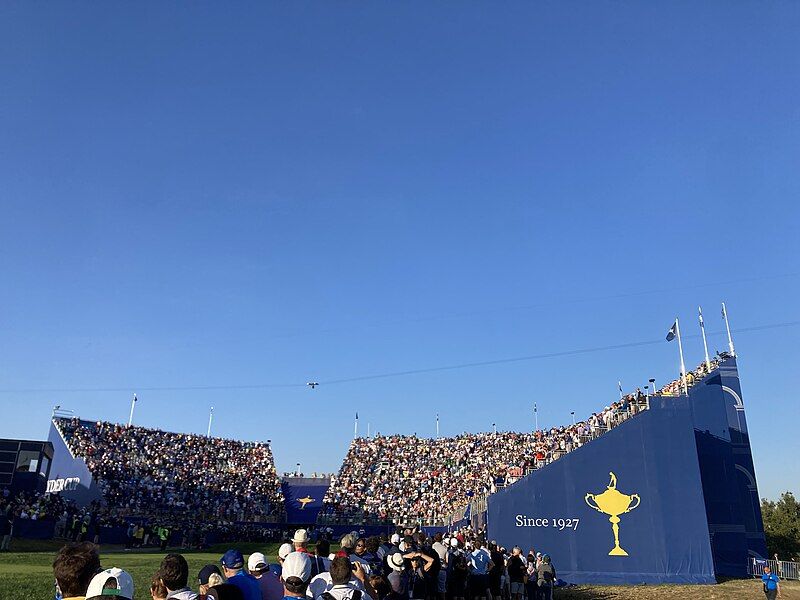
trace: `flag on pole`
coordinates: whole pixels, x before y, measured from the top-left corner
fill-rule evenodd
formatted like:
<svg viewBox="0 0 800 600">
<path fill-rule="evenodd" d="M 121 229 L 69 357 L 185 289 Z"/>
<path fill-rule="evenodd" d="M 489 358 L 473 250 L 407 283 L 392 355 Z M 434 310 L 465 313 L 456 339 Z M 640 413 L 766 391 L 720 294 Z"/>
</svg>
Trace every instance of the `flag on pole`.
<svg viewBox="0 0 800 600">
<path fill-rule="evenodd" d="M 666 336 L 666 341 L 671 341 L 676 338 L 678 324 L 676 319 Z"/>
<path fill-rule="evenodd" d="M 618 381 L 618 388 L 620 393 L 623 393 L 623 388 L 621 382 L 622 381 Z"/>
<path fill-rule="evenodd" d="M 358 420 L 359 416 L 358 418 L 358 414 L 356 411 L 355 415 L 355 419 Z"/>
<path fill-rule="evenodd" d="M 699 308 L 699 319 L 700 327 L 704 329 L 704 322 L 701 308 Z"/>
<path fill-rule="evenodd" d="M 137 396 L 135 393 L 133 396 L 133 402 L 137 402 L 138 400 Z"/>
</svg>

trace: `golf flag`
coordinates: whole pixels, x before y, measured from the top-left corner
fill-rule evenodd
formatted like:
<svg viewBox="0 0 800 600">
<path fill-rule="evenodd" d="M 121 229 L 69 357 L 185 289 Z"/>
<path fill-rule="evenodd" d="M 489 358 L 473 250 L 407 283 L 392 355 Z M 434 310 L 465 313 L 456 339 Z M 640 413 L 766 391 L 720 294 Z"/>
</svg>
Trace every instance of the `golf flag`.
<svg viewBox="0 0 800 600">
<path fill-rule="evenodd" d="M 702 314 L 702 310 L 703 309 L 699 308 L 699 319 L 700 327 L 704 329 L 704 322 Z"/>
<path fill-rule="evenodd" d="M 666 336 L 666 341 L 671 341 L 676 338 L 678 324 L 676 319 Z"/>
</svg>

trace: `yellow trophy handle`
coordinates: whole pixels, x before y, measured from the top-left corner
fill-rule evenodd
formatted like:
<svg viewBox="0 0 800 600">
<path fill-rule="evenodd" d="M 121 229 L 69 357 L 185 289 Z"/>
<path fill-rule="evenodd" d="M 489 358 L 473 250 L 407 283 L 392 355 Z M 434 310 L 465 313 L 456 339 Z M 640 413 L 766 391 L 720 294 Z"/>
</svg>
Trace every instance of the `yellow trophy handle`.
<svg viewBox="0 0 800 600">
<path fill-rule="evenodd" d="M 599 512 L 603 513 L 603 512 L 597 505 L 590 502 L 590 497 L 593 501 L 595 499 L 595 495 L 590 493 L 587 493 L 585 497 L 585 501 L 588 506 L 598 511 Z"/>
<path fill-rule="evenodd" d="M 625 512 L 629 512 L 633 510 L 639 506 L 641 502 L 641 500 L 638 494 L 631 494 L 631 499 L 636 499 L 636 504 L 628 507 Z"/>
</svg>

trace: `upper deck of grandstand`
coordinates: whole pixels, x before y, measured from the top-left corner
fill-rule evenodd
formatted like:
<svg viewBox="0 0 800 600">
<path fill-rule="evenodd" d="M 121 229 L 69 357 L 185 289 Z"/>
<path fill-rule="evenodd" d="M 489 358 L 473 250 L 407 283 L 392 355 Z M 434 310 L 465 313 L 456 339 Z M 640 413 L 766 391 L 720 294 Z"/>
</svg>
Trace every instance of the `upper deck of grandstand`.
<svg viewBox="0 0 800 600">
<path fill-rule="evenodd" d="M 574 424 L 526 433 L 505 432 L 465 434 L 450 438 L 425 438 L 397 435 L 353 439 L 339 472 L 327 492 L 321 516 L 323 520 L 356 522 L 393 521 L 399 524 L 410 523 L 447 524 L 454 513 L 475 498 L 496 492 L 498 486 L 511 485 L 523 476 L 556 460 L 565 454 L 584 445 L 649 407 L 649 397 L 638 389 Z M 687 387 L 691 386 L 716 369 L 730 355 L 721 353 L 708 364 L 704 362 L 687 374 Z M 681 395 L 681 380 L 677 379 L 663 386 L 656 394 L 663 396 Z"/>
<path fill-rule="evenodd" d="M 189 514 L 194 518 L 209 518 L 236 521 L 257 521 L 282 511 L 281 491 L 270 444 L 258 442 L 247 442 L 192 434 L 168 432 L 143 427 L 56 417 L 53 422 L 73 455 L 83 459 L 102 491 L 104 503 L 120 515 L 153 516 Z"/>
</svg>

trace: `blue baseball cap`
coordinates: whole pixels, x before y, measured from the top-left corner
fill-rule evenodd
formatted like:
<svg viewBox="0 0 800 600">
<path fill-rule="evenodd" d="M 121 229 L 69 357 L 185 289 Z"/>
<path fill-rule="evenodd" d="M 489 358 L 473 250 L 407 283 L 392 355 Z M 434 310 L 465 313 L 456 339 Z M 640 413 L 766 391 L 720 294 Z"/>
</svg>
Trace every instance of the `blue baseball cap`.
<svg viewBox="0 0 800 600">
<path fill-rule="evenodd" d="M 221 557 L 221 563 L 225 568 L 233 569 L 242 568 L 244 564 L 243 554 L 238 549 L 230 549 Z"/>
</svg>

